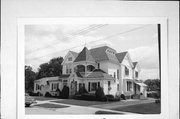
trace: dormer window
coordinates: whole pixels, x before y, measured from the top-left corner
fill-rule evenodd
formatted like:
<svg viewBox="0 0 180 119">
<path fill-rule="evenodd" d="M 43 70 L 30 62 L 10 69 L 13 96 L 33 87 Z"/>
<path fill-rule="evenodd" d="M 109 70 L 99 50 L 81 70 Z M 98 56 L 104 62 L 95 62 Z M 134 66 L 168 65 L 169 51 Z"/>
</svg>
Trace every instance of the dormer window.
<svg viewBox="0 0 180 119">
<path fill-rule="evenodd" d="M 72 61 L 72 57 L 70 57 L 69 56 L 68 61 Z"/>
<path fill-rule="evenodd" d="M 129 74 L 129 70 L 125 65 L 125 75 L 128 76 Z"/>
<path fill-rule="evenodd" d="M 108 54 L 115 55 L 115 52 L 111 50 L 107 49 L 106 51 Z"/>
</svg>

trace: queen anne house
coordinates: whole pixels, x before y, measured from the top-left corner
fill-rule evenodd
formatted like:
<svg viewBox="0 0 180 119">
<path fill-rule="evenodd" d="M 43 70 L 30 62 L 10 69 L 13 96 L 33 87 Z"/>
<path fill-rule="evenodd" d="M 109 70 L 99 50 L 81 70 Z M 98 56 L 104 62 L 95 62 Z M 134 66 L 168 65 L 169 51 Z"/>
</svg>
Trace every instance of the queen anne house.
<svg viewBox="0 0 180 119">
<path fill-rule="evenodd" d="M 40 79 L 35 81 L 34 84 L 34 92 L 36 93 L 38 92 L 44 95 L 45 95 L 46 92 L 50 92 L 52 95 L 56 95 L 56 90 L 58 89 L 62 90 L 63 86 L 66 85 L 69 87 L 70 91 L 69 90 L 69 95 L 74 95 L 78 91 L 80 87 L 84 86 L 86 90 L 90 93 L 95 93 L 95 92 L 98 87 L 102 87 L 104 91 L 105 94 L 110 94 L 115 95 L 118 93 L 123 94 L 126 96 L 130 96 L 134 94 L 135 94 L 139 95 L 140 93 L 146 97 L 146 85 L 142 82 L 139 80 L 140 68 L 138 62 L 132 62 L 131 58 L 128 52 L 124 52 L 118 53 L 113 49 L 107 46 L 101 46 L 103 47 L 99 47 L 88 50 L 85 46 L 82 51 L 78 53 L 71 51 L 70 50 L 64 58 L 64 60 L 62 63 L 63 67 L 63 71 L 61 76 L 57 77 L 49 77 Z"/>
</svg>

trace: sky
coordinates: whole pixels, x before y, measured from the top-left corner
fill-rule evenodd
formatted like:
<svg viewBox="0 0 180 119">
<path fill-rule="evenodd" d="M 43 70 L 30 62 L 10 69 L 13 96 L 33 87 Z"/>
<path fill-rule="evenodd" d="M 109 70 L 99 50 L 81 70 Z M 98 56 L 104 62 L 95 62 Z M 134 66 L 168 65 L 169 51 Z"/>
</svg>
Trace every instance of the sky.
<svg viewBox="0 0 180 119">
<path fill-rule="evenodd" d="M 56 24 L 58 25 L 52 24 L 54 25 L 25 25 L 25 65 L 31 66 L 35 72 L 37 71 L 40 64 L 47 62 L 51 59 L 55 57 L 65 56 L 69 50 L 77 52 L 80 52 L 85 45 L 89 49 L 96 47 L 102 46 L 106 45 L 114 49 L 119 53 L 120 52 L 128 51 L 133 62 L 137 61 L 141 68 L 140 79 L 145 80 L 150 78 L 152 79 L 159 78 L 159 61 L 158 46 L 158 42 L 157 25 L 155 24 L 125 24 L 88 24 L 84 25 L 76 24 Z"/>
</svg>

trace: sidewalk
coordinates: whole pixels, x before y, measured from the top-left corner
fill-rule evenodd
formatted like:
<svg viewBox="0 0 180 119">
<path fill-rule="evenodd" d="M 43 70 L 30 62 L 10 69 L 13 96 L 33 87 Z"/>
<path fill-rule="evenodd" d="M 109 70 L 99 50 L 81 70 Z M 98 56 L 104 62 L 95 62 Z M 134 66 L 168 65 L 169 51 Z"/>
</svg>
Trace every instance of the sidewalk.
<svg viewBox="0 0 180 119">
<path fill-rule="evenodd" d="M 86 106 L 80 106 L 68 104 L 59 103 L 51 102 L 52 101 L 56 101 L 54 100 L 47 100 L 49 101 L 45 100 L 47 101 L 37 101 L 37 104 L 32 105 L 32 107 L 30 108 L 26 108 L 26 114 L 61 114 L 59 115 L 64 114 L 95 114 L 95 112 L 99 111 L 103 111 L 115 113 L 122 114 L 133 114 L 135 113 L 130 113 L 119 111 L 111 110 L 107 109 L 103 109 L 100 107 L 94 107 L 90 106 L 84 107 Z M 59 105 L 67 106 L 69 107 L 61 108 L 46 108 L 40 107 L 37 105 L 42 104 L 47 104 L 45 103 Z"/>
</svg>

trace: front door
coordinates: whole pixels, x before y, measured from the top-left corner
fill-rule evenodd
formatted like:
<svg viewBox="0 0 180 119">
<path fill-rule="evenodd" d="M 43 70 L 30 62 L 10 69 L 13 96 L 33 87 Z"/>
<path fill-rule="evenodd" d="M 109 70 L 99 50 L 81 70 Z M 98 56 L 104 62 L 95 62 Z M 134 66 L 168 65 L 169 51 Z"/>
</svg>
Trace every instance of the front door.
<svg viewBox="0 0 180 119">
<path fill-rule="evenodd" d="M 75 95 L 77 92 L 77 81 L 73 81 L 72 80 L 71 85 L 70 95 Z"/>
</svg>

